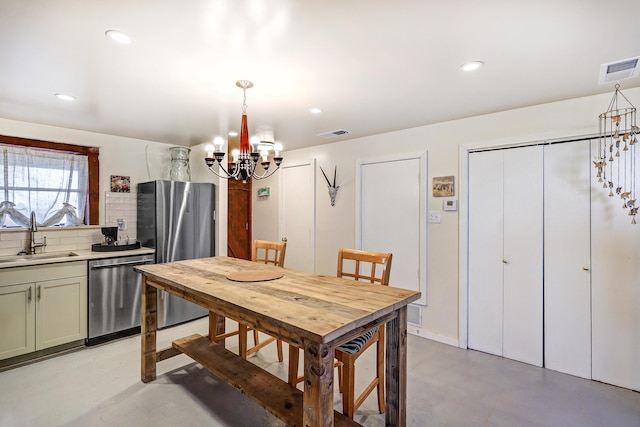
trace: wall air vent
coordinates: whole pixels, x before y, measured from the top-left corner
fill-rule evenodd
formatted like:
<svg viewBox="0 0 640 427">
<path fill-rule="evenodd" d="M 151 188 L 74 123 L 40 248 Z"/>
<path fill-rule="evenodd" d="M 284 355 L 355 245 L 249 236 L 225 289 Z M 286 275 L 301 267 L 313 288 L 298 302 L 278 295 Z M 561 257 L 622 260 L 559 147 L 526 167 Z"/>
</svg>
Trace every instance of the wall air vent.
<svg viewBox="0 0 640 427">
<path fill-rule="evenodd" d="M 640 56 L 601 65 L 600 69 L 599 84 L 604 84 L 611 83 L 630 78 L 636 77 L 640 75 Z"/>
<path fill-rule="evenodd" d="M 318 134 L 316 136 L 322 137 L 325 138 L 330 138 L 345 135 L 350 133 L 349 131 L 342 129 L 338 129 L 340 130 L 336 130 Z"/>
<path fill-rule="evenodd" d="M 420 306 L 413 304 L 409 304 L 407 307 L 407 322 L 413 325 L 421 327 L 422 325 L 422 309 Z"/>
</svg>

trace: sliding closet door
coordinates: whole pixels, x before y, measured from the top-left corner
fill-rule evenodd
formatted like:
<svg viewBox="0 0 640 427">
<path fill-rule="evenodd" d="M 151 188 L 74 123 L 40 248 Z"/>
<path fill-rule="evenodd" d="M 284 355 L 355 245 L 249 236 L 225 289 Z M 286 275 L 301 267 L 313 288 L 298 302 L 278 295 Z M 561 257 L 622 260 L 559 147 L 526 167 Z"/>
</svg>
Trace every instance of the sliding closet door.
<svg viewBox="0 0 640 427">
<path fill-rule="evenodd" d="M 528 147 L 504 150 L 504 254 L 503 259 L 504 273 L 504 285 L 503 356 L 512 359 L 540 366 L 543 362 L 543 152 L 541 146 Z"/>
<path fill-rule="evenodd" d="M 542 147 L 526 147 L 469 154 L 469 335 L 468 344 L 470 348 L 541 366 L 542 362 L 542 330 L 543 212 Z"/>
<path fill-rule="evenodd" d="M 590 177 L 591 173 L 589 140 L 584 140 L 544 146 L 544 216 L 545 220 L 544 243 L 544 265 L 545 367 L 558 371 L 586 378 L 591 378 L 591 308 L 590 235 Z"/>
<path fill-rule="evenodd" d="M 623 202 L 618 195 L 608 197 L 608 191 L 602 188 L 602 184 L 596 182 L 595 174 L 592 170 L 592 306 L 593 332 L 592 346 L 593 356 L 592 377 L 596 380 L 640 391 L 640 224 L 632 225 L 628 210 L 622 208 Z M 640 189 L 640 174 L 636 174 L 636 189 Z"/>
<path fill-rule="evenodd" d="M 469 155 L 469 264 L 468 271 L 469 277 L 468 348 L 502 356 L 503 293 L 503 150 L 473 153 Z"/>
</svg>

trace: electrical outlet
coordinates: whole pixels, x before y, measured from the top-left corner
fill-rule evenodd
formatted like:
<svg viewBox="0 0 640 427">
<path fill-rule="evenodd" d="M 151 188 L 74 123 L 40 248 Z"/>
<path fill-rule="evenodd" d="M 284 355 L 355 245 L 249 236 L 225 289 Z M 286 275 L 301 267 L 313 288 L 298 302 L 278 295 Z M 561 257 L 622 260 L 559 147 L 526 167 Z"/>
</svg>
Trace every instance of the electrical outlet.
<svg viewBox="0 0 640 427">
<path fill-rule="evenodd" d="M 429 211 L 428 216 L 428 222 L 431 223 L 440 223 L 441 221 L 441 211 Z"/>
</svg>

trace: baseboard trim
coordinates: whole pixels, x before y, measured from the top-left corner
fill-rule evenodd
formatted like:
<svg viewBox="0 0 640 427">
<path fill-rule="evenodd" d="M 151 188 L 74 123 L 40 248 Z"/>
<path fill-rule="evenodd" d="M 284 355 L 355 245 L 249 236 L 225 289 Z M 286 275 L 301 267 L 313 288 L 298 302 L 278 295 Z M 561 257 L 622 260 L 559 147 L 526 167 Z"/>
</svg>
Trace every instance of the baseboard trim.
<svg viewBox="0 0 640 427">
<path fill-rule="evenodd" d="M 421 328 L 409 327 L 407 328 L 407 332 L 412 335 L 416 335 L 417 336 L 435 341 L 452 346 L 459 347 L 459 343 L 458 339 L 445 336 L 427 331 Z"/>
</svg>

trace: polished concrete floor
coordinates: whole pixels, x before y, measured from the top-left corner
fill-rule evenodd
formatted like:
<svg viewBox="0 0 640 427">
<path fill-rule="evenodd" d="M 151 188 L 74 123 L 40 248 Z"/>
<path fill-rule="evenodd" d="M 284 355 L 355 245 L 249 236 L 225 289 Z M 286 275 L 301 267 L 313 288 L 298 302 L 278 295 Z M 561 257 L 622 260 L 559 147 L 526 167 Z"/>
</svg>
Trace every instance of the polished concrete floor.
<svg viewBox="0 0 640 427">
<path fill-rule="evenodd" d="M 95 347 L 83 349 L 0 372 L 0 427 L 25 426 L 116 426 L 120 427 L 161 426 L 281 426 L 280 422 L 251 401 L 216 378 L 184 355 L 158 363 L 158 380 L 148 384 L 140 383 L 140 344 L 139 335 Z M 409 335 L 408 363 L 409 367 L 407 421 L 409 426 L 640 426 L 640 393 L 551 371 L 473 351 L 468 351 Z M 172 339 L 196 332 L 206 333 L 206 321 L 199 320 L 160 332 L 158 347 L 168 345 Z M 249 359 L 284 379 L 286 375 L 286 363 L 276 363 L 275 346 L 271 345 Z M 377 413 L 375 399 L 372 395 L 356 414 L 356 420 L 367 426 L 384 426 L 384 416 Z M 368 375 L 374 360 L 367 355 L 361 358 L 358 365 L 357 379 Z M 336 393 L 336 408 L 340 408 L 340 395 Z"/>
</svg>

